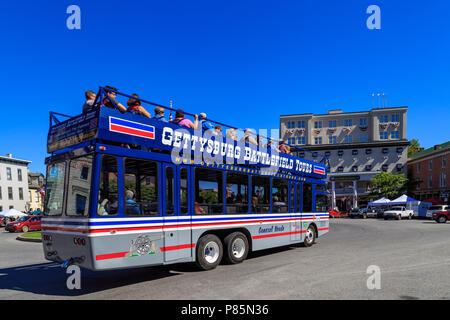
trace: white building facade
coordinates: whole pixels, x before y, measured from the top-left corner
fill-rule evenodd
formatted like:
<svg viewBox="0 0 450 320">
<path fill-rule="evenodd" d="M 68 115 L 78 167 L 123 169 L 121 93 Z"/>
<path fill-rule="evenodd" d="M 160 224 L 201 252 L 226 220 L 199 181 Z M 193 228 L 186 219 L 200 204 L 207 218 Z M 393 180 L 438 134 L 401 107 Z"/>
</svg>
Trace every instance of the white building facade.
<svg viewBox="0 0 450 320">
<path fill-rule="evenodd" d="M 340 110 L 333 110 L 323 115 L 308 114 L 286 115 L 280 117 L 280 137 L 285 140 L 288 144 L 324 155 L 329 159 L 329 170 L 328 175 L 331 207 L 346 211 L 359 205 L 365 205 L 370 201 L 371 181 L 374 176 L 382 171 L 407 176 L 407 148 L 409 144 L 407 137 L 407 107 L 391 107 L 358 112 L 351 112 L 345 113 Z M 297 151 L 298 156 L 313 160 L 320 160 L 320 156 L 315 156 L 307 152 Z"/>
<path fill-rule="evenodd" d="M 7 154 L 6 157 L 0 157 L 0 211 L 11 209 L 15 209 L 24 212 L 28 211 L 29 194 L 28 181 L 28 164 L 32 163 L 30 161 L 18 159 L 14 159 L 11 154 Z"/>
</svg>

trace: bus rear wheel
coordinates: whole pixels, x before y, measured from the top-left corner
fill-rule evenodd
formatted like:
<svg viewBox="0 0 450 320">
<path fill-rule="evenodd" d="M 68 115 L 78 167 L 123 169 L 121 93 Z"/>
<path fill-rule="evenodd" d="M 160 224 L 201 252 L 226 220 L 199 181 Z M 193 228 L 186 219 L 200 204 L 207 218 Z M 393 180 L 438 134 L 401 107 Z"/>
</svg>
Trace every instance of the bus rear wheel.
<svg viewBox="0 0 450 320">
<path fill-rule="evenodd" d="M 197 243 L 196 258 L 196 263 L 199 268 L 203 270 L 210 270 L 216 268 L 222 260 L 223 252 L 223 246 L 221 240 L 216 236 L 212 234 L 207 234 L 199 239 Z"/>
<path fill-rule="evenodd" d="M 226 236 L 224 240 L 224 244 L 226 249 L 226 253 L 225 258 L 228 263 L 235 264 L 240 263 L 245 260 L 248 254 L 249 250 L 249 245 L 247 237 L 243 233 L 239 232 L 234 232 Z"/>
<path fill-rule="evenodd" d="M 315 229 L 314 227 L 310 225 L 306 231 L 305 238 L 303 244 L 305 247 L 309 247 L 312 246 L 315 241 L 316 236 Z"/>
</svg>

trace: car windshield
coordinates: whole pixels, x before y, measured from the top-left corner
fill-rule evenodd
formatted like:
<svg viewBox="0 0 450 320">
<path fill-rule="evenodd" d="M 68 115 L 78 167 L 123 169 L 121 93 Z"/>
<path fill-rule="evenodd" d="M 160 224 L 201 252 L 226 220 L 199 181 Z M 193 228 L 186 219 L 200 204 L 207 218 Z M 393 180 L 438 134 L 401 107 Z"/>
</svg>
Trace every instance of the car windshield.
<svg viewBox="0 0 450 320">
<path fill-rule="evenodd" d="M 430 210 L 441 210 L 442 206 L 432 206 L 431 205 Z"/>
<path fill-rule="evenodd" d="M 401 210 L 404 208 L 402 207 L 392 207 L 391 210 Z"/>
<path fill-rule="evenodd" d="M 28 217 L 20 217 L 17 221 L 19 222 L 23 222 L 28 220 L 30 218 Z"/>
</svg>

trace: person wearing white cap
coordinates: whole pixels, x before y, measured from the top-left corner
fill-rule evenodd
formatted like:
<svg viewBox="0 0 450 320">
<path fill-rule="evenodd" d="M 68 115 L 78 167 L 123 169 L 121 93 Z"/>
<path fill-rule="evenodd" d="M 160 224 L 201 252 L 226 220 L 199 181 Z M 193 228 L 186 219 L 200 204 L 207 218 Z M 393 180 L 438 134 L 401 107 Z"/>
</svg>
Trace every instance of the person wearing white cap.
<svg viewBox="0 0 450 320">
<path fill-rule="evenodd" d="M 199 116 L 200 123 L 203 130 L 204 131 L 210 130 L 214 130 L 214 126 L 210 123 L 212 122 L 207 121 L 207 117 L 206 113 L 200 113 Z"/>
</svg>

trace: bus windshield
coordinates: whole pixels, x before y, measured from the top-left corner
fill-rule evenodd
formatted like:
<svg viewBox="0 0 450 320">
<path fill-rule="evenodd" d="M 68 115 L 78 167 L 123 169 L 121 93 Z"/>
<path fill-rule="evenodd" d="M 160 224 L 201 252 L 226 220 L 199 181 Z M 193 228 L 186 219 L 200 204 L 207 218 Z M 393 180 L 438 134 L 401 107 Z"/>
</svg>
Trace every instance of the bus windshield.
<svg viewBox="0 0 450 320">
<path fill-rule="evenodd" d="M 50 216 L 60 216 L 65 211 L 67 216 L 88 216 L 91 185 L 92 166 L 93 158 L 92 154 L 70 160 L 66 162 L 60 162 L 49 165 L 47 173 L 47 182 L 45 208 L 44 214 Z M 68 180 L 67 189 L 65 186 L 65 178 L 67 172 Z M 64 211 L 64 198 L 67 193 L 66 208 Z"/>
<path fill-rule="evenodd" d="M 49 165 L 47 169 L 47 176 L 45 204 L 44 214 L 51 216 L 57 216 L 62 214 L 63 208 L 64 182 L 65 178 L 66 165 L 65 161 Z"/>
</svg>

